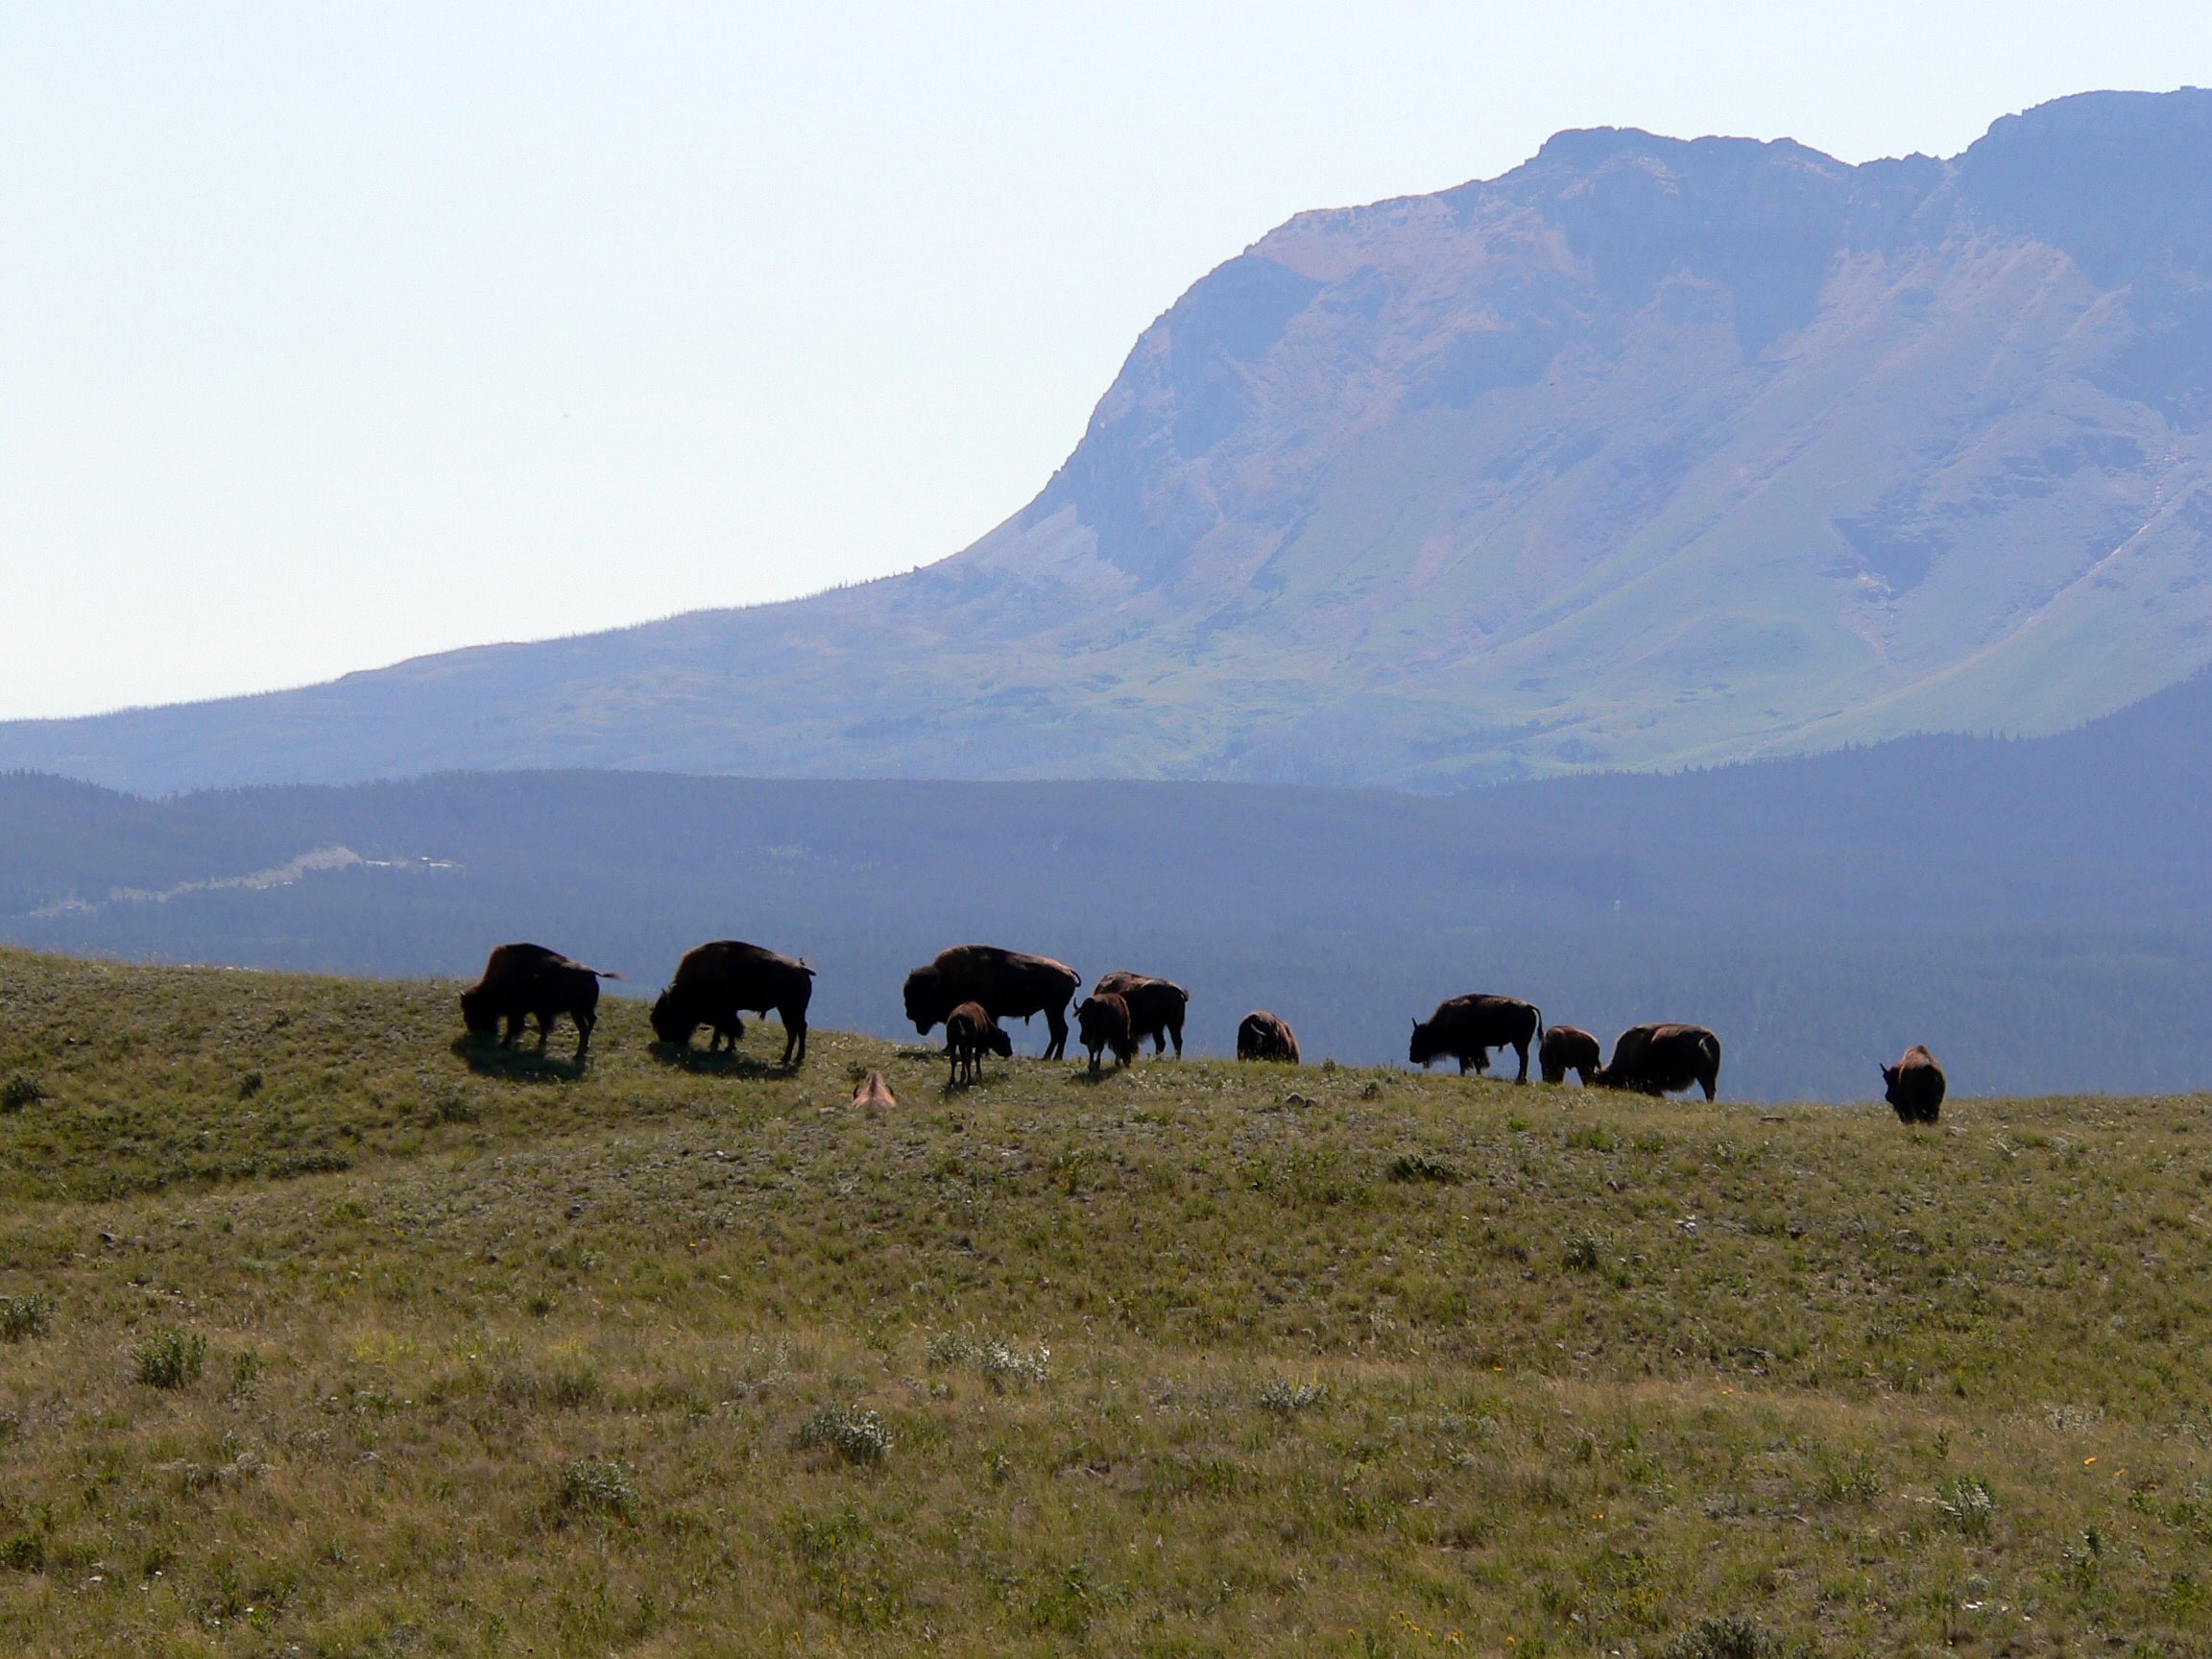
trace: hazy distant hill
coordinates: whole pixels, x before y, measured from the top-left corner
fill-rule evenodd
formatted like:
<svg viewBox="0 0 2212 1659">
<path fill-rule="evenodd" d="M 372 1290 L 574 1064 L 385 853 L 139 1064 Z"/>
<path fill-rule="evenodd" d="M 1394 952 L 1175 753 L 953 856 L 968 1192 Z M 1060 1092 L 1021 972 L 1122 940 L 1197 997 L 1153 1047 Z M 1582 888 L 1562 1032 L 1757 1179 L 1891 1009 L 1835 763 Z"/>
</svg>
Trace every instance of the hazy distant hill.
<svg viewBox="0 0 2212 1659">
<path fill-rule="evenodd" d="M 1521 773 L 1666 764 L 1799 750 L 1917 730 L 2051 732 L 2126 705 L 2212 661 L 2212 92 L 2082 95 L 2000 121 L 1963 156 L 1844 165 L 1794 143 L 1568 132 L 1504 178 L 1432 195 L 1298 217 L 1199 282 L 1140 339 L 1076 451 L 1033 502 L 968 551 L 920 572 L 788 605 L 690 615 L 616 634 L 454 653 L 282 695 L 0 730 L 0 759 L 143 789 L 565 764 L 804 776 L 1158 777 L 1450 786 Z"/>
<path fill-rule="evenodd" d="M 654 991 L 688 944 L 733 934 L 808 955 L 821 971 L 816 1016 L 825 1024 L 896 1034 L 902 973 L 948 942 L 979 937 L 1060 954 L 1090 976 L 1121 966 L 1173 974 L 1193 988 L 1192 1042 L 1220 1053 L 1246 1009 L 1268 1005 L 1294 1020 L 1311 1056 L 1375 1063 L 1403 1057 L 1407 1018 L 1463 989 L 1510 989 L 1607 1034 L 1641 1017 L 1701 1019 L 1724 1035 L 1726 1092 L 1740 1097 L 1865 1096 L 1876 1059 L 1927 1040 L 1972 1093 L 2212 1087 L 2212 679 L 2199 678 L 2075 733 L 2025 741 L 1944 737 L 1673 777 L 1601 776 L 1508 784 L 1446 799 L 1285 786 L 1087 782 L 771 781 L 603 773 L 446 775 L 404 783 L 213 791 L 156 804 L 48 778 L 0 778 L 0 938 L 52 949 L 378 974 L 468 974 L 497 939 L 538 937 L 629 974 L 628 991 Z"/>
</svg>

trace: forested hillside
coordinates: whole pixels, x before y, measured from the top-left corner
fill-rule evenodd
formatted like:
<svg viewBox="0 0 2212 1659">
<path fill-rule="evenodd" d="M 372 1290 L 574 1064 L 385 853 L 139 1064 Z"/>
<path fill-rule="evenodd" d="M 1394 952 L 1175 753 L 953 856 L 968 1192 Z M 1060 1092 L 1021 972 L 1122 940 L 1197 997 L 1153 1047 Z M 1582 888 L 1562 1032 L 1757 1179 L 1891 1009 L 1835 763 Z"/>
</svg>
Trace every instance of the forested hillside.
<svg viewBox="0 0 2212 1659">
<path fill-rule="evenodd" d="M 1089 976 L 1125 966 L 1170 974 L 1194 991 L 1191 1033 L 1201 1050 L 1223 1051 L 1247 1008 L 1268 1006 L 1293 1020 L 1313 1058 L 1400 1060 L 1408 1019 L 1459 990 L 1508 989 L 1605 1035 L 1638 1018 L 1697 1019 L 1724 1036 L 1723 1090 L 1739 1095 L 1860 1097 L 1876 1089 L 1874 1062 L 1925 1040 L 1976 1090 L 2171 1089 L 2212 1083 L 2203 986 L 2212 980 L 2212 681 L 2200 679 L 2077 733 L 2036 741 L 1921 738 L 1830 756 L 1666 777 L 1611 776 L 1503 786 L 1453 798 L 1237 785 L 804 782 L 590 773 L 456 775 L 393 784 L 217 791 L 154 803 L 46 778 L 0 782 L 0 932 L 44 948 L 389 974 L 470 973 L 497 939 L 535 937 L 628 974 L 627 990 L 650 993 L 692 942 L 735 935 L 806 956 L 818 967 L 821 1022 L 891 1034 L 903 972 L 949 942 L 984 938 L 1063 956 Z"/>
</svg>

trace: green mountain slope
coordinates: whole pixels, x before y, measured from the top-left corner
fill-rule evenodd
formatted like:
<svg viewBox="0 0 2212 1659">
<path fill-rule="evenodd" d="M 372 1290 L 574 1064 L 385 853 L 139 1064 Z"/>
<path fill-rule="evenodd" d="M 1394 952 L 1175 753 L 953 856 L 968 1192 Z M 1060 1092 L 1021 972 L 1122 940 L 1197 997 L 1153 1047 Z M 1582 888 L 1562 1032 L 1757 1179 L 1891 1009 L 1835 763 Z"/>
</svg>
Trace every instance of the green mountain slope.
<svg viewBox="0 0 2212 1659">
<path fill-rule="evenodd" d="M 452 654 L 274 697 L 0 729 L 0 759 L 141 788 L 285 779 L 334 781 L 445 768 L 588 764 L 805 775 L 1210 777 L 1443 787 L 1528 772 L 1682 764 L 1931 730 L 2052 732 L 2128 704 L 2212 661 L 2212 498 L 2203 488 L 2212 458 L 2212 93 L 2083 95 L 2004 120 L 1960 157 L 1844 165 L 1792 143 L 1565 132 L 1511 175 L 1435 195 L 1298 217 L 1200 282 L 1141 338 L 1076 451 L 1032 504 L 963 554 L 913 574 L 787 605 L 693 615 L 612 635 Z"/>
</svg>

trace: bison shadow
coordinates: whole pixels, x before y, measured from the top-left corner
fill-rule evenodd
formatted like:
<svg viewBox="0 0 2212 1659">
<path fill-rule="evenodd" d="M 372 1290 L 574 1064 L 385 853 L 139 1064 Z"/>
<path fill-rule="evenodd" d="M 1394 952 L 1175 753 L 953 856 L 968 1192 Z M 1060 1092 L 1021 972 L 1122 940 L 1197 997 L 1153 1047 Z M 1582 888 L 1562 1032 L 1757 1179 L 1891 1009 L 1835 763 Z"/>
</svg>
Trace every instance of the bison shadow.
<svg viewBox="0 0 2212 1659">
<path fill-rule="evenodd" d="M 565 1057 L 539 1049 L 534 1046 L 499 1046 L 493 1039 L 465 1035 L 454 1040 L 449 1048 L 475 1074 L 524 1082 L 571 1082 L 583 1079 L 589 1068 L 589 1055 Z"/>
<path fill-rule="evenodd" d="M 744 1079 L 787 1078 L 797 1074 L 801 1068 L 770 1063 L 733 1049 L 713 1051 L 699 1047 L 657 1041 L 648 1045 L 648 1051 L 659 1063 L 693 1075 L 723 1076 Z"/>
</svg>

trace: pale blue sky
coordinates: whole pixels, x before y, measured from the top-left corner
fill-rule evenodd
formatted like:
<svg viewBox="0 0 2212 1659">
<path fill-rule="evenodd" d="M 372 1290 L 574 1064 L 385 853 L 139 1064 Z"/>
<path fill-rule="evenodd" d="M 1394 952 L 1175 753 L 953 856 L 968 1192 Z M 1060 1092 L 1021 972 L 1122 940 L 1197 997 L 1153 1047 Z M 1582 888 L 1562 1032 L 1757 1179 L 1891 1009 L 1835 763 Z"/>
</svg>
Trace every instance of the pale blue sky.
<svg viewBox="0 0 2212 1659">
<path fill-rule="evenodd" d="M 1997 116 L 2073 90 L 2212 84 L 2212 5 L 2141 4 L 1418 4 L 609 6 L 71 4 L 0 13 L 0 718 L 294 685 L 445 646 L 611 627 L 687 609 L 783 597 L 942 558 L 1021 506 L 1065 456 L 1137 333 L 1196 277 L 1295 211 L 1443 187 L 1510 169 L 1558 128 L 1599 125 L 1796 138 L 1845 158 L 1962 149 Z"/>
</svg>

